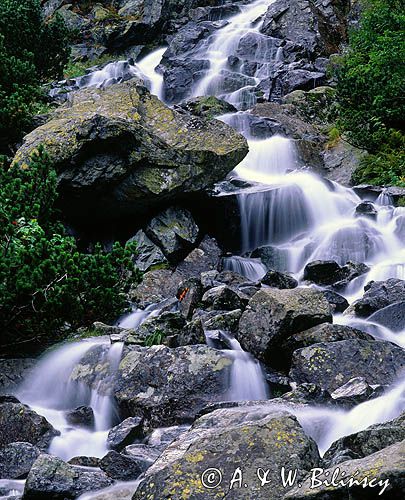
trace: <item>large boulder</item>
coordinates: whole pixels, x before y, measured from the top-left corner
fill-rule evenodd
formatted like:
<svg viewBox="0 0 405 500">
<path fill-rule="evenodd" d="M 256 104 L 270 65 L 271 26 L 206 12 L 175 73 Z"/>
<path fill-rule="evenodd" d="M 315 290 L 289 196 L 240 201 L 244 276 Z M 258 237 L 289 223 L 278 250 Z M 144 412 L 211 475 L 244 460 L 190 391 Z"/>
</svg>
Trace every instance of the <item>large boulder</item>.
<svg viewBox="0 0 405 500">
<path fill-rule="evenodd" d="M 294 352 L 299 349 L 323 342 L 334 342 L 343 340 L 354 339 L 368 340 L 370 341 L 374 340 L 372 336 L 354 328 L 347 326 L 328 323 L 324 323 L 301 332 L 296 333 L 284 339 L 277 345 L 273 348 L 269 355 L 271 365 L 280 369 L 288 370 L 291 364 L 291 360 Z"/>
<path fill-rule="evenodd" d="M 247 152 L 247 141 L 229 126 L 216 120 L 210 121 L 174 111 L 166 106 L 134 80 L 111 86 L 105 89 L 84 89 L 73 96 L 73 105 L 59 108 L 51 120 L 26 136 L 23 144 L 15 155 L 14 162 L 22 166 L 29 164 L 31 154 L 42 144 L 46 147 L 52 164 L 59 173 L 59 188 L 62 206 L 68 215 L 89 221 L 112 219 L 116 220 L 125 215 L 138 215 L 147 212 L 161 203 L 177 198 L 191 196 L 223 178 L 243 159 Z"/>
<path fill-rule="evenodd" d="M 368 266 L 362 263 L 348 261 L 345 266 L 340 266 L 335 260 L 321 261 L 319 260 L 310 262 L 304 267 L 304 279 L 320 285 L 332 285 L 336 288 L 344 288 L 348 282 L 357 277 L 364 274 L 370 270 Z"/>
<path fill-rule="evenodd" d="M 238 338 L 243 348 L 265 363 L 271 359 L 272 348 L 282 340 L 296 333 L 307 329 L 319 324 L 332 321 L 329 303 L 320 292 L 313 289 L 305 288 L 285 289 L 281 290 L 269 288 L 260 290 L 253 296 L 240 320 Z"/>
<path fill-rule="evenodd" d="M 353 459 L 362 458 L 372 454 L 395 443 L 405 440 L 405 412 L 399 417 L 390 421 L 373 425 L 362 431 L 342 437 L 333 443 L 324 455 L 323 460 L 327 467 L 338 464 L 348 459 Z"/>
<path fill-rule="evenodd" d="M 115 451 L 109 451 L 100 461 L 99 466 L 111 479 L 126 481 L 133 480 L 139 477 L 141 473 L 145 471 L 150 464 L 141 458 L 122 453 Z"/>
<path fill-rule="evenodd" d="M 75 499 L 84 493 L 89 491 L 103 488 L 112 484 L 113 480 L 97 469 L 91 471 L 82 467 L 70 465 L 56 457 L 44 454 L 41 454 L 34 463 L 28 475 L 24 491 L 24 500 L 60 500 Z"/>
<path fill-rule="evenodd" d="M 165 267 L 168 263 L 167 259 L 160 248 L 150 240 L 143 230 L 139 230 L 128 242 L 136 242 L 136 254 L 133 259 L 137 268 L 143 272 L 150 270 L 154 268 Z"/>
<path fill-rule="evenodd" d="M 390 278 L 389 280 L 383 281 L 370 282 L 365 288 L 365 292 L 362 298 L 356 301 L 347 311 L 347 313 L 352 312 L 361 317 L 367 317 L 379 310 L 397 302 L 403 301 L 405 294 L 405 281 L 400 279 Z"/>
<path fill-rule="evenodd" d="M 47 448 L 52 437 L 54 437 L 57 433 L 50 423 L 42 416 L 21 403 L 5 402 L 0 405 L 0 448 L 14 442 L 26 442 L 37 446 L 41 448 Z"/>
<path fill-rule="evenodd" d="M 338 469 L 334 466 L 328 470 L 315 469 L 303 484 L 298 485 L 284 496 L 285 500 L 359 500 L 385 498 L 392 500 L 402 500 L 405 486 L 405 462 L 404 458 L 405 448 L 405 439 L 364 458 L 346 461 L 340 464 Z M 358 481 L 348 488 L 348 482 L 352 478 Z M 333 485 L 331 480 L 334 473 L 336 477 Z"/>
<path fill-rule="evenodd" d="M 183 434 L 165 450 L 161 457 L 149 469 L 134 495 L 133 500 L 152 498 L 179 500 L 185 498 L 200 500 L 211 498 L 219 498 L 239 499 L 243 490 L 243 498 L 272 499 L 281 499 L 286 491 L 281 484 L 281 466 L 296 469 L 299 480 L 308 471 L 319 463 L 319 455 L 315 442 L 307 436 L 294 416 L 286 412 L 263 405 L 254 406 L 219 409 L 200 418 L 189 431 Z M 262 472 L 271 483 L 262 486 L 257 472 Z M 230 489 L 231 478 L 235 478 L 234 488 Z M 240 466 L 240 488 L 237 475 Z"/>
<path fill-rule="evenodd" d="M 128 445 L 131 445 L 134 441 L 143 437 L 143 420 L 139 417 L 129 417 L 119 424 L 111 429 L 108 434 L 107 441 L 108 447 L 116 451 L 120 451 Z"/>
<path fill-rule="evenodd" d="M 293 355 L 290 376 L 292 380 L 298 383 L 310 382 L 314 383 L 331 392 L 355 377 L 363 377 L 371 385 L 375 384 L 386 385 L 391 384 L 397 380 L 405 366 L 405 351 L 396 345 L 386 341 L 350 339 L 333 342 L 327 342 L 315 344 L 311 346 L 296 350 Z"/>
<path fill-rule="evenodd" d="M 0 479 L 24 479 L 29 472 L 33 464 L 40 454 L 40 450 L 36 447 L 29 443 L 23 442 L 16 442 L 7 445 L 0 449 Z"/>
<path fill-rule="evenodd" d="M 121 362 L 115 388 L 115 397 L 123 416 L 140 416 L 145 418 L 146 426 L 153 428 L 191 421 L 203 406 L 214 399 L 224 398 L 227 390 L 227 379 L 232 361 L 220 351 L 201 345 L 173 348 L 171 349 L 164 346 L 156 346 L 149 348 L 135 348 L 126 355 Z"/>
</svg>

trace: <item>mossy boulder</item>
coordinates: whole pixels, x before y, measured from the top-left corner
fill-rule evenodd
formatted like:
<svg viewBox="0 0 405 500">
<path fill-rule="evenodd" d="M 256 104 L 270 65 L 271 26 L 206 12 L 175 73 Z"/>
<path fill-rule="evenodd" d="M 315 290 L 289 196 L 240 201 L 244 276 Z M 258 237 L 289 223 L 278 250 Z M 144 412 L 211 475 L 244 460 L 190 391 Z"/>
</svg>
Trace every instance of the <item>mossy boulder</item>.
<svg viewBox="0 0 405 500">
<path fill-rule="evenodd" d="M 315 442 L 307 436 L 294 416 L 285 411 L 276 409 L 265 405 L 218 409 L 198 419 L 190 430 L 182 435 L 167 448 L 161 456 L 149 469 L 134 495 L 133 500 L 156 498 L 176 500 L 190 499 L 199 500 L 223 498 L 232 499 L 250 498 L 280 500 L 288 489 L 283 488 L 281 481 L 281 467 L 297 469 L 297 477 L 302 478 L 307 471 L 319 464 L 319 455 Z M 258 474 L 268 472 L 267 479 L 272 483 L 261 486 Z M 212 484 L 208 473 L 203 473 L 209 468 L 212 474 Z M 238 467 L 242 478 L 238 484 Z M 232 478 L 235 478 L 234 487 L 230 488 Z"/>
<path fill-rule="evenodd" d="M 29 162 L 31 153 L 42 143 L 46 148 L 51 160 L 59 175 L 59 189 L 61 196 L 61 204 L 66 214 L 90 221 L 112 219 L 148 212 L 164 202 L 192 196 L 224 178 L 247 154 L 248 149 L 246 140 L 229 126 L 217 120 L 209 120 L 176 112 L 165 105 L 143 87 L 136 79 L 103 89 L 85 89 L 74 94 L 73 101 L 55 111 L 52 119 L 26 136 L 22 145 L 15 155 L 14 162 L 24 168 Z"/>
</svg>

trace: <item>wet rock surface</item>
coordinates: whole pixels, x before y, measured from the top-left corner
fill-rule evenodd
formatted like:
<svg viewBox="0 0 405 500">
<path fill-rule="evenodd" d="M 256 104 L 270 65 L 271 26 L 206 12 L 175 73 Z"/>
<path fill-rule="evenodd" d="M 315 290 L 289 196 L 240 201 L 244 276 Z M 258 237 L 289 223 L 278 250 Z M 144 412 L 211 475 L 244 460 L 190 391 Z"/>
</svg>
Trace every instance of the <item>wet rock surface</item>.
<svg viewBox="0 0 405 500">
<path fill-rule="evenodd" d="M 378 281 L 369 283 L 365 288 L 365 292 L 362 298 L 357 301 L 348 309 L 361 317 L 365 317 L 369 316 L 377 311 L 397 302 L 403 301 L 405 294 L 405 281 L 395 278 L 391 278 L 385 281 Z"/>
<path fill-rule="evenodd" d="M 33 464 L 40 454 L 42 452 L 35 446 L 26 442 L 15 442 L 5 446 L 0 449 L 0 479 L 24 479 L 28 474 Z"/>
</svg>

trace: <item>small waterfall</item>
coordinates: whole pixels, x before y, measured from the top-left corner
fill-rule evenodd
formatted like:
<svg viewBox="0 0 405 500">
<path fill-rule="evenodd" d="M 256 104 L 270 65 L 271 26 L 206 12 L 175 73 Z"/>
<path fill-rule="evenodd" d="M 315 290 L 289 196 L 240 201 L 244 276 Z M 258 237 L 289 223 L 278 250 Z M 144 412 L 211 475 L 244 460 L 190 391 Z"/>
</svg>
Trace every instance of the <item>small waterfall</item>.
<svg viewBox="0 0 405 500">
<path fill-rule="evenodd" d="M 249 258 L 245 258 L 238 256 L 233 256 L 229 257 L 224 257 L 222 260 L 222 264 L 223 270 L 227 270 L 232 271 L 240 275 L 245 277 L 249 280 L 254 282 L 258 281 L 263 278 L 267 271 L 267 269 L 262 262 L 258 259 Z"/>
<path fill-rule="evenodd" d="M 100 88 L 104 88 L 109 86 L 129 79 L 135 76 L 140 76 L 139 70 L 129 61 L 115 61 L 108 64 L 102 68 L 77 79 L 76 82 L 79 88 L 95 87 Z"/>
<path fill-rule="evenodd" d="M 32 374 L 23 384 L 16 394 L 19 399 L 33 408 L 38 413 L 45 416 L 60 434 L 53 439 L 49 448 L 49 452 L 67 460 L 75 456 L 81 455 L 102 457 L 107 451 L 106 442 L 108 431 L 116 421 L 116 411 L 113 399 L 108 393 L 100 392 L 100 389 L 113 381 L 120 361 L 123 347 L 123 343 L 116 343 L 110 346 L 108 337 L 75 342 L 65 345 L 46 355 L 41 359 Z M 107 371 L 102 373 L 94 382 L 92 389 L 74 381 L 71 377 L 77 365 L 89 352 L 100 350 L 99 363 L 108 366 Z M 91 406 L 94 413 L 94 429 L 89 429 L 69 424 L 66 419 L 66 411 L 83 405 Z"/>
<path fill-rule="evenodd" d="M 265 400 L 269 398 L 269 390 L 260 365 L 249 353 L 243 351 L 238 341 L 233 337 L 227 333 L 222 331 L 205 331 L 207 344 L 213 347 L 217 346 L 216 339 L 230 347 L 224 351 L 233 361 L 230 377 L 228 397 L 229 401 L 241 401 L 248 400 L 252 401 L 259 400 Z"/>
<path fill-rule="evenodd" d="M 136 63 L 136 65 L 139 69 L 142 77 L 144 78 L 145 84 L 149 85 L 149 89 L 152 94 L 157 96 L 160 100 L 164 101 L 163 80 L 163 75 L 156 70 L 156 68 L 160 63 L 163 55 L 166 50 L 166 46 L 155 50 Z"/>
<path fill-rule="evenodd" d="M 260 32 L 260 18 L 266 11 L 272 1 L 266 0 L 258 0 L 252 4 L 240 7 L 241 12 L 230 18 L 228 24 L 209 38 L 196 58 L 209 61 L 210 67 L 207 73 L 196 86 L 191 94 L 195 97 L 205 95 L 214 95 L 224 99 L 233 104 L 239 109 L 249 109 L 256 103 L 255 88 L 259 81 L 269 75 L 276 61 L 280 60 L 280 50 L 276 41 L 268 37 L 263 36 Z"/>
</svg>

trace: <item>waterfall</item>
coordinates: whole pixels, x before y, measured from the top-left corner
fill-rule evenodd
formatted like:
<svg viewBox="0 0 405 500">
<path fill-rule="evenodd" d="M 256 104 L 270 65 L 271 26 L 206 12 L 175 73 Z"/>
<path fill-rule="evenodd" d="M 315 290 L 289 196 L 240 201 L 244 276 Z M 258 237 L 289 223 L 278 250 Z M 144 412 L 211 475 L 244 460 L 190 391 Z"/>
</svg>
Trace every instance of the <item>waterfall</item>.
<svg viewBox="0 0 405 500">
<path fill-rule="evenodd" d="M 136 63 L 137 68 L 139 68 L 140 73 L 143 78 L 145 82 L 149 87 L 151 94 L 156 95 L 159 99 L 164 100 L 163 83 L 163 75 L 155 70 L 158 65 L 159 65 L 163 55 L 166 50 L 166 46 L 155 50 Z"/>
<path fill-rule="evenodd" d="M 223 351 L 233 360 L 231 368 L 228 395 L 228 400 L 233 401 L 242 401 L 247 400 L 251 401 L 260 400 L 265 400 L 269 398 L 269 390 L 261 367 L 258 361 L 242 349 L 238 341 L 228 333 L 221 330 L 215 331 L 205 331 L 207 343 L 210 346 L 215 347 L 218 340 L 230 348 Z"/>
<path fill-rule="evenodd" d="M 228 24 L 217 33 L 208 38 L 206 45 L 194 56 L 198 59 L 209 60 L 210 68 L 194 89 L 192 95 L 195 97 L 205 95 L 215 95 L 228 101 L 239 109 L 250 109 L 256 102 L 254 89 L 261 79 L 269 76 L 274 64 L 280 57 L 281 52 L 275 40 L 261 34 L 259 30 L 260 24 L 259 20 L 272 2 L 268 0 L 258 0 L 251 5 L 240 5 L 241 12 L 230 18 Z M 231 68 L 229 61 L 232 56 L 237 62 L 235 68 Z M 250 70 L 253 65 L 255 70 Z"/>
<path fill-rule="evenodd" d="M 267 269 L 262 262 L 258 259 L 249 258 L 245 258 L 237 256 L 232 256 L 230 257 L 224 257 L 222 260 L 222 264 L 223 270 L 227 270 L 232 271 L 240 275 L 245 277 L 249 280 L 254 282 L 259 280 L 265 276 Z"/>
</svg>

